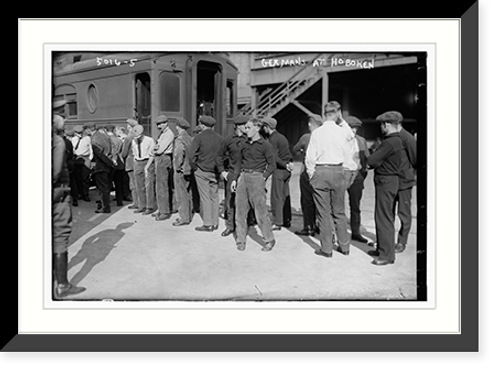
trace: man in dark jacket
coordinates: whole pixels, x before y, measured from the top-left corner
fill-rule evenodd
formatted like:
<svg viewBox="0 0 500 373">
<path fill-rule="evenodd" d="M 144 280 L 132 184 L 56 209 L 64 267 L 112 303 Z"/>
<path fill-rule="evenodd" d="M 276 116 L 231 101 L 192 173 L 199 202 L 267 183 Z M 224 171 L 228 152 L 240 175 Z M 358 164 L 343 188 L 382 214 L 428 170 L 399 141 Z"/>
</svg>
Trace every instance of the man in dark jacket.
<svg viewBox="0 0 500 373">
<path fill-rule="evenodd" d="M 402 123 L 398 123 L 399 134 L 401 138 L 403 147 L 401 162 L 401 168 L 399 184 L 399 188 L 396 200 L 397 200 L 397 212 L 400 224 L 395 252 L 399 253 L 403 252 L 406 248 L 412 220 L 411 211 L 412 188 L 416 185 L 415 174 L 415 170 L 417 166 L 417 150 L 415 137 L 412 135 L 402 127 Z"/>
<path fill-rule="evenodd" d="M 110 196 L 111 174 L 116 164 L 112 159 L 112 148 L 113 148 L 111 139 L 107 134 L 104 127 L 100 127 L 97 131 L 95 127 L 91 129 L 93 133 L 91 141 L 95 164 L 94 173 L 94 179 L 101 198 L 102 205 L 98 206 L 96 213 L 111 213 L 110 204 Z"/>
<path fill-rule="evenodd" d="M 63 129 L 64 119 L 59 115 L 53 115 L 53 122 L 52 147 L 52 189 L 53 193 L 52 206 L 52 241 L 54 286 L 54 291 L 53 295 L 55 299 L 59 299 L 80 293 L 86 290 L 85 288 L 76 286 L 69 283 L 67 276 L 68 268 L 68 251 L 69 237 L 72 230 L 72 212 L 70 202 L 70 182 L 69 171 L 67 167 L 65 153 L 66 148 L 64 140 L 56 133 Z M 53 104 L 55 108 L 64 104 L 64 102 L 57 102 Z"/>
<path fill-rule="evenodd" d="M 200 116 L 200 127 L 202 131 L 194 137 L 189 154 L 189 158 L 195 170 L 195 177 L 200 197 L 201 207 L 201 213 L 203 221 L 203 225 L 195 228 L 195 230 L 203 232 L 212 232 L 218 229 L 219 199 L 218 198 L 218 178 L 220 171 L 216 170 L 215 158 L 222 142 L 223 138 L 213 130 L 215 123 L 215 119 L 209 116 Z"/>
<path fill-rule="evenodd" d="M 376 257 L 371 264 L 378 265 L 385 265 L 394 263 L 395 259 L 395 244 L 394 240 L 395 234 L 395 213 L 394 208 L 395 202 L 399 188 L 399 176 L 401 160 L 402 144 L 397 127 L 401 119 L 399 115 L 394 112 L 387 112 L 380 115 L 375 119 L 381 123 L 381 130 L 386 135 L 381 144 L 377 149 L 367 160 L 367 165 L 375 170 L 374 181 L 376 194 L 375 217 L 377 248 Z"/>
<path fill-rule="evenodd" d="M 274 219 L 273 230 L 281 230 L 281 227 L 290 227 L 291 221 L 291 207 L 289 183 L 291 178 L 291 173 L 293 166 L 292 158 L 289 147 L 289 143 L 286 137 L 277 131 L 277 121 L 273 118 L 264 118 L 264 129 L 268 137 L 268 141 L 272 146 L 275 152 L 276 165 L 276 169 L 272 177 L 271 190 L 271 211 Z"/>
</svg>

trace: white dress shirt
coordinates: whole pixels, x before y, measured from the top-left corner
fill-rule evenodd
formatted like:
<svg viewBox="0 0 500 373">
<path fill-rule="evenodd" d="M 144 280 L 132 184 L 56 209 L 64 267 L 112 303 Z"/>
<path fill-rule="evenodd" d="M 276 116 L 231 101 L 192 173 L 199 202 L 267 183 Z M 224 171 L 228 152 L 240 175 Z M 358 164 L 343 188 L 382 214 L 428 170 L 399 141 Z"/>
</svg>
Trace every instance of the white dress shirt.
<svg viewBox="0 0 500 373">
<path fill-rule="evenodd" d="M 343 167 L 348 170 L 355 171 L 359 169 L 360 162 L 359 157 L 359 146 L 354 133 L 351 128 L 345 120 L 342 120 L 339 125 L 343 130 L 349 145 L 349 155 L 344 161 Z"/>
<path fill-rule="evenodd" d="M 140 143 L 140 152 L 138 146 L 137 139 L 133 139 L 132 144 L 132 148 L 135 160 L 140 161 L 146 160 L 153 156 L 153 150 L 155 146 L 155 141 L 151 137 L 147 136 L 143 136 Z"/>
<path fill-rule="evenodd" d="M 333 164 L 342 164 L 345 168 L 345 162 L 351 157 L 352 160 L 352 149 L 350 144 L 346 135 L 347 131 L 338 125 L 333 121 L 325 121 L 322 126 L 321 126 L 312 132 L 309 144 L 307 149 L 305 161 L 306 169 L 309 177 L 312 177 L 316 165 Z"/>
<path fill-rule="evenodd" d="M 77 134 L 71 139 L 71 140 L 73 147 L 73 151 L 76 157 L 82 157 L 92 159 L 93 155 L 91 143 L 91 137 L 87 136 L 82 137 L 81 135 Z"/>
</svg>

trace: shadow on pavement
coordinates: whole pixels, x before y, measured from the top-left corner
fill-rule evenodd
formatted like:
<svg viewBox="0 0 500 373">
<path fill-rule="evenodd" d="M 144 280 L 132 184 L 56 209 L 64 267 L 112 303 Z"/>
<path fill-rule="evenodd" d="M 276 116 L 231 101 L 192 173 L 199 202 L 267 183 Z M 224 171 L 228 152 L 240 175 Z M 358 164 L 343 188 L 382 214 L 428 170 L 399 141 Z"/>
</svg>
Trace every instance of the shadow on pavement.
<svg viewBox="0 0 500 373">
<path fill-rule="evenodd" d="M 99 232 L 89 237 L 85 240 L 77 254 L 72 257 L 68 265 L 68 270 L 84 262 L 82 267 L 71 280 L 71 283 L 75 284 L 75 285 L 82 281 L 92 270 L 96 265 L 104 261 L 106 258 L 116 246 L 118 242 L 122 239 L 125 234 L 124 230 L 131 227 L 135 223 L 131 222 L 119 223 L 115 229 L 107 229 Z"/>
</svg>

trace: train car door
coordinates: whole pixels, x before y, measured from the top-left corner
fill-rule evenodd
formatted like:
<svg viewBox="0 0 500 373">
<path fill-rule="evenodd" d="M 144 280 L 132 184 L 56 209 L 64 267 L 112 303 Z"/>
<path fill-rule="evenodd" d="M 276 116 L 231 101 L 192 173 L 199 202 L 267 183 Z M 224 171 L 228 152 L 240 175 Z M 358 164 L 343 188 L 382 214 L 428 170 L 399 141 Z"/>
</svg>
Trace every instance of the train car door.
<svg viewBox="0 0 500 373">
<path fill-rule="evenodd" d="M 224 113 L 223 106 L 223 97 L 222 66 L 217 63 L 202 60 L 198 62 L 196 72 L 196 99 L 197 115 L 207 115 L 211 116 L 217 121 L 214 129 L 218 134 L 223 134 Z"/>
<path fill-rule="evenodd" d="M 141 124 L 144 128 L 144 133 L 148 136 L 152 136 L 151 121 L 151 78 L 149 73 L 140 73 L 135 76 L 135 105 L 134 109 L 136 118 L 139 124 Z"/>
</svg>

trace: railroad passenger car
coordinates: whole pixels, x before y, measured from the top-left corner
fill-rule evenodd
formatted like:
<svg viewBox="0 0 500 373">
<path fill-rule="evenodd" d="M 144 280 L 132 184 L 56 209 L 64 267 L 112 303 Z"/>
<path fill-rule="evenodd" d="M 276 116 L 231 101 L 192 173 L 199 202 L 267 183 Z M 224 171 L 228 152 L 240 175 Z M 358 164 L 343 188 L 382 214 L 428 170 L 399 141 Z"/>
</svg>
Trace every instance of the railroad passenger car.
<svg viewBox="0 0 500 373">
<path fill-rule="evenodd" d="M 237 109 L 237 68 L 221 53 L 183 52 L 161 53 L 156 52 L 148 53 L 81 53 L 64 53 L 67 58 L 58 58 L 53 54 L 54 67 L 53 74 L 53 100 L 67 100 L 64 110 L 67 126 L 82 125 L 93 123 L 125 126 L 126 118 L 134 118 L 145 127 L 145 134 L 156 138 L 159 133 L 153 122 L 157 116 L 163 114 L 170 118 L 182 117 L 190 123 L 192 129 L 196 126 L 200 115 L 212 115 L 216 120 L 215 131 L 224 136 L 232 131 L 233 118 Z"/>
</svg>

